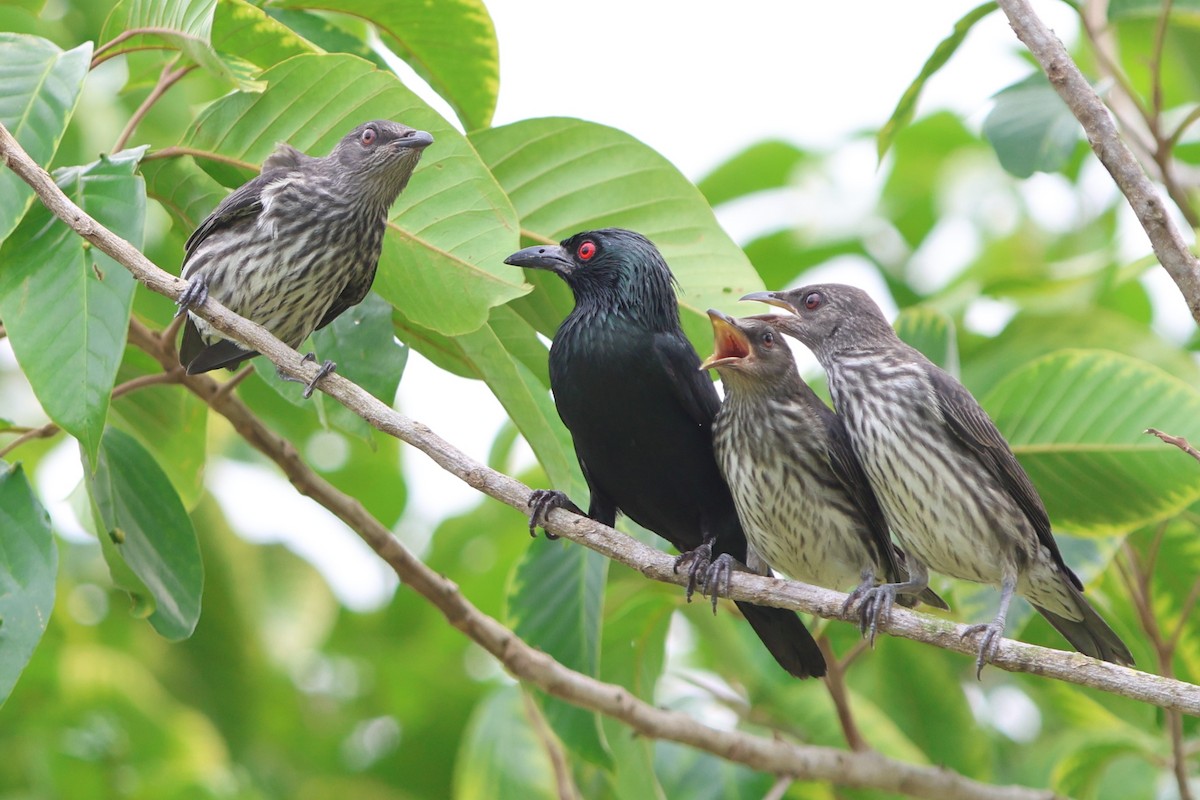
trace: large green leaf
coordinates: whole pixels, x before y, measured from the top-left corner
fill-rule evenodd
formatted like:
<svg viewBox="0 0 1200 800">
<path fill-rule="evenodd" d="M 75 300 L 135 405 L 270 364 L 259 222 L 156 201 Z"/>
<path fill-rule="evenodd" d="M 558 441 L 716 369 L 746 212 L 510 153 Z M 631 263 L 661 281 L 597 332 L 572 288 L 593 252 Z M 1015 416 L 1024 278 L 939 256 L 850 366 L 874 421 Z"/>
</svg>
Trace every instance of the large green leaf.
<svg viewBox="0 0 1200 800">
<path fill-rule="evenodd" d="M 35 162 L 44 167 L 48 166 L 56 151 L 79 98 L 92 53 L 91 43 L 85 44 L 65 52 L 49 41 L 32 36 L 0 32 L 0 87 L 0 122 L 17 140 Z M 1 169 L 0 174 L 0 243 L 12 233 L 34 197 L 33 190 L 11 170 Z"/>
<path fill-rule="evenodd" d="M 476 706 L 463 736 L 455 763 L 453 800 L 499 800 L 503 798 L 519 798 L 531 800 L 554 800 L 560 796 L 557 790 L 554 768 L 539 735 L 524 706 L 523 688 L 511 685 L 498 688 Z"/>
<path fill-rule="evenodd" d="M 1037 171 L 1054 172 L 1065 166 L 1080 139 L 1079 123 L 1043 73 L 1038 71 L 1021 81 L 1000 91 L 995 97 L 995 105 L 984 121 L 983 133 L 992 145 L 1004 169 L 1016 177 L 1027 178 Z"/>
<path fill-rule="evenodd" d="M 494 393 L 529 444 L 555 487 L 573 494 L 583 493 L 585 487 L 569 434 L 559 419 L 544 381 L 546 349 L 535 340 L 533 330 L 510 309 L 500 308 L 493 311 L 493 322 L 468 335 L 458 337 L 454 340 L 463 356 Z M 533 339 L 534 344 L 541 348 L 541 368 L 537 373 L 513 354 L 521 351 L 520 339 Z M 498 328 L 506 333 L 502 339 Z"/>
<path fill-rule="evenodd" d="M 666 158 L 626 133 L 594 123 L 564 118 L 534 119 L 472 133 L 470 138 L 517 208 L 524 236 L 539 241 L 556 241 L 585 229 L 612 226 L 634 229 L 650 238 L 661 249 L 678 281 L 685 327 L 695 342 L 711 341 L 711 330 L 705 311 L 712 306 L 732 310 L 739 296 L 762 288 L 762 283 L 742 251 L 721 228 L 702 194 Z M 512 305 L 528 320 L 563 317 L 569 307 L 569 295 L 536 292 Z"/>
<path fill-rule="evenodd" d="M 1179 451 L 1142 432 L 1151 427 L 1200 441 L 1200 391 L 1144 362 L 1107 351 L 1066 350 L 1041 358 L 1012 373 L 982 400 L 1038 488 L 1055 525 L 1072 532 L 1098 535 L 1124 531 L 1177 512 L 1200 498 L 1200 468 Z"/>
<path fill-rule="evenodd" d="M 956 22 L 952 33 L 941 41 L 923 65 L 918 75 L 905 91 L 889 119 L 877 134 L 877 156 L 882 161 L 900 131 L 910 123 L 914 115 L 920 95 L 929 79 L 947 63 L 962 43 L 974 25 L 997 8 L 997 3 L 989 1 L 973 9 Z"/>
<path fill-rule="evenodd" d="M 503 265 L 503 259 L 518 247 L 517 222 L 511 204 L 466 139 L 397 80 L 395 76 L 351 55 L 306 55 L 289 59 L 260 76 L 268 87 L 262 93 L 236 92 L 214 103 L 200 116 L 186 145 L 252 163 L 261 163 L 277 141 L 286 141 L 306 152 L 324 156 L 355 125 L 373 118 L 399 119 L 407 124 L 430 131 L 437 141 L 427 150 L 411 182 L 393 208 L 374 289 L 415 324 L 450 336 L 477 330 L 487 319 L 488 309 L 528 292 L 519 269 Z M 250 175 L 202 161 L 224 183 L 235 186 Z"/>
<path fill-rule="evenodd" d="M 533 542 L 516 568 L 509 600 L 509 619 L 515 632 L 524 640 L 548 653 L 565 666 L 591 676 L 598 675 L 600 657 L 599 648 L 605 583 L 609 561 L 598 553 L 566 541 L 539 541 Z M 612 756 L 603 738 L 598 715 L 548 695 L 543 701 L 547 720 L 566 745 L 583 758 L 601 766 L 612 767 Z"/>
<path fill-rule="evenodd" d="M 392 405 L 407 360 L 408 348 L 396 340 L 393 330 L 391 305 L 372 292 L 359 304 L 347 310 L 331 324 L 313 335 L 311 341 L 320 359 L 335 361 L 338 374 L 354 382 L 387 405 Z M 331 422 L 346 431 L 369 437 L 371 429 L 363 419 L 335 401 L 328 401 L 322 393 L 313 398 L 324 405 Z"/>
<path fill-rule="evenodd" d="M 239 56 L 228 53 L 223 56 L 217 53 L 212 44 L 213 22 L 218 0 L 121 0 L 112 9 L 104 24 L 100 37 L 101 42 L 113 45 L 101 54 L 104 59 L 118 54 L 147 49 L 176 50 L 209 72 L 229 83 L 249 89 L 254 87 L 252 65 Z"/>
<path fill-rule="evenodd" d="M 414 71 L 448 102 L 468 130 L 483 128 L 491 123 L 499 88 L 499 56 L 494 26 L 482 0 L 445 0 L 432 4 L 422 0 L 277 0 L 272 7 L 340 12 L 363 18 L 376 26 L 385 44 L 405 60 Z"/>
<path fill-rule="evenodd" d="M 131 434 L 151 453 L 162 467 L 185 506 L 191 508 L 197 504 L 204 490 L 204 470 L 207 440 L 207 404 L 197 396 L 175 384 L 162 384 L 140 388 L 113 400 L 109 420 L 111 424 Z M 159 361 L 133 346 L 127 348 L 117 379 L 122 382 L 163 372 Z"/>
<path fill-rule="evenodd" d="M 30 211 L 0 250 L 0 309 L 13 349 L 43 408 L 58 425 L 79 440 L 90 460 L 95 458 L 108 409 L 110 395 L 124 349 L 135 283 L 129 271 L 90 245 L 41 205 Z M 142 179 L 134 173 L 143 149 L 122 152 L 85 166 L 56 170 L 54 178 L 65 194 L 99 222 L 140 248 L 145 214 L 145 189 Z"/>
<path fill-rule="evenodd" d="M 203 568 L 196 536 L 189 517 L 170 481 L 151 455 L 131 436 L 113 428 L 105 430 L 94 473 L 85 473 L 101 536 L 107 535 L 123 562 L 147 588 L 154 602 L 154 610 L 149 619 L 155 630 L 167 639 L 176 640 L 190 636 L 199 618 L 203 583 Z"/>
<path fill-rule="evenodd" d="M 0 559 L 0 620 L 3 644 L 0 648 L 0 706 L 5 702 L 45 632 L 54 604 L 57 569 L 57 554 L 48 516 L 36 498 L 21 466 L 12 466 L 0 460 Z"/>
<path fill-rule="evenodd" d="M 245 0 L 218 0 L 212 22 L 211 41 L 213 48 L 225 58 L 236 58 L 265 69 L 292 56 L 320 51 L 303 38 L 304 32 L 294 30 L 287 25 L 274 19 L 257 6 Z M 365 50 L 367 45 L 360 41 L 359 45 Z"/>
</svg>

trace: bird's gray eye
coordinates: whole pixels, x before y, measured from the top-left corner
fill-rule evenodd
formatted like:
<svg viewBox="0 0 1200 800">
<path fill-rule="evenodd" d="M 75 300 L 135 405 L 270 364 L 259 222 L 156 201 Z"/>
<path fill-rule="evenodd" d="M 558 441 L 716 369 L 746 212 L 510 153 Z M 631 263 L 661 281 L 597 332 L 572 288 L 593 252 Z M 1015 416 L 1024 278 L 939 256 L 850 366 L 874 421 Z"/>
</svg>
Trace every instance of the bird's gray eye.
<svg viewBox="0 0 1200 800">
<path fill-rule="evenodd" d="M 761 337 L 761 341 L 765 347 L 769 348 L 773 346 L 774 341 L 774 337 L 773 332 L 769 331 L 765 331 Z"/>
<path fill-rule="evenodd" d="M 360 140 L 364 146 L 368 146 L 374 143 L 377 137 L 377 133 L 375 129 L 371 128 L 367 128 L 361 133 Z"/>
<path fill-rule="evenodd" d="M 812 311 L 820 307 L 823 303 L 824 298 L 820 292 L 811 292 L 805 296 L 803 303 L 806 309 Z"/>
</svg>

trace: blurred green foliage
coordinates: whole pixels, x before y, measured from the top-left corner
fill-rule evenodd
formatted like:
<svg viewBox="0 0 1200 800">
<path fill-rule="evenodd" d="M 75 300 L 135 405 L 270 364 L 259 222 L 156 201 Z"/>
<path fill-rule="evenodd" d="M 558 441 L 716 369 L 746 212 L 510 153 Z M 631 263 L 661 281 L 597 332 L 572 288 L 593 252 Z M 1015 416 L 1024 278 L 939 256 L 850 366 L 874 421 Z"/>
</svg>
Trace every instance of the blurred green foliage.
<svg viewBox="0 0 1200 800">
<path fill-rule="evenodd" d="M 372 392 L 392 402 L 410 347 L 448 371 L 486 383 L 512 419 L 493 446 L 492 466 L 508 468 L 519 436 L 539 459 L 526 481 L 584 494 L 572 448 L 549 399 L 545 340 L 572 302 L 562 285 L 502 266 L 503 254 L 588 227 L 620 224 L 649 234 L 678 275 L 687 331 L 704 351 L 708 306 L 736 311 L 739 294 L 844 274 L 895 300 L 900 334 L 960 376 L 993 413 L 1045 496 L 1070 561 L 1144 669 L 1200 678 L 1200 639 L 1191 620 L 1200 572 L 1200 465 L 1140 432 L 1153 425 L 1200 442 L 1200 371 L 1186 343 L 1165 339 L 1145 279 L 1156 263 L 1120 236 L 1123 200 L 1093 191 L 1097 168 L 1064 107 L 1037 73 L 1000 93 L 982 131 L 946 111 L 915 117 L 919 94 L 993 6 L 972 9 L 930 58 L 876 141 L 883 159 L 874 196 L 853 213 L 834 209 L 734 244 L 716 220 L 733 205 L 831 184 L 842 148 L 816 152 L 779 139 L 749 146 L 693 185 L 659 154 L 622 132 L 581 120 L 535 119 L 489 128 L 499 84 L 496 32 L 481 0 L 373 2 L 169 0 L 61 4 L 22 0 L 0 4 L 0 122 L 97 217 L 122 225 L 156 263 L 174 271 L 191 228 L 282 139 L 318 154 L 363 116 L 397 116 L 438 137 L 395 210 L 374 295 L 311 343 Z M 559 753 L 583 798 L 763 797 L 775 779 L 671 743 L 655 742 L 514 684 L 494 661 L 405 586 L 374 612 L 345 608 L 308 561 L 278 545 L 248 543 L 206 489 L 206 474 L 232 463 L 265 475 L 274 469 L 203 403 L 174 384 L 149 385 L 112 398 L 113 388 L 160 372 L 157 361 L 125 341 L 126 314 L 155 329 L 171 321 L 172 304 L 138 286 L 129 304 L 128 276 L 49 218 L 14 175 L 0 170 L 0 314 L 17 359 L 0 361 L 0 451 L 49 418 L 78 438 L 24 439 L 0 460 L 0 735 L 0 800 L 120 798 L 557 798 Z M 474 604 L 569 665 L 702 720 L 805 743 L 846 747 L 838 712 L 824 683 L 789 680 L 726 605 L 715 618 L 676 591 L 568 543 L 528 539 L 525 517 L 488 499 L 421 532 L 401 525 L 409 484 L 399 445 L 327 401 L 300 402 L 265 368 L 239 386 L 238 396 L 322 475 L 411 543 Z M 1131 701 L 1038 678 L 990 670 L 976 683 L 970 658 L 890 637 L 865 653 L 852 625 L 820 621 L 813 624 L 844 659 L 850 708 L 868 743 L 890 757 L 952 769 L 981 780 L 1049 787 L 1071 796 L 1120 799 L 1171 796 L 1171 742 L 1162 712 Z M 1097 60 L 1085 35 L 1076 54 L 1097 80 L 1110 79 L 1161 132 L 1162 163 L 1197 164 L 1195 4 L 1176 2 L 1161 39 L 1158 2 L 1110 3 L 1116 60 Z M 62 507 L 63 461 L 77 461 L 89 476 L 68 501 L 93 538 L 51 529 L 44 506 Z M 408 62 L 458 114 L 457 125 L 440 117 L 389 70 L 394 57 Z M 995 592 L 941 582 L 956 619 L 978 622 Z M 1010 616 L 1009 635 L 1057 648 L 1064 642 L 1026 607 Z M 786 798 L 868 797 L 797 782 Z M 1188 215 L 1195 189 L 1180 178 L 1170 194 Z M 1196 720 L 1183 720 L 1184 748 L 1195 752 Z M 1058 205 L 1050 219 L 1036 194 L 1049 191 Z M 168 78 L 173 84 L 145 110 L 138 108 Z"/>
</svg>

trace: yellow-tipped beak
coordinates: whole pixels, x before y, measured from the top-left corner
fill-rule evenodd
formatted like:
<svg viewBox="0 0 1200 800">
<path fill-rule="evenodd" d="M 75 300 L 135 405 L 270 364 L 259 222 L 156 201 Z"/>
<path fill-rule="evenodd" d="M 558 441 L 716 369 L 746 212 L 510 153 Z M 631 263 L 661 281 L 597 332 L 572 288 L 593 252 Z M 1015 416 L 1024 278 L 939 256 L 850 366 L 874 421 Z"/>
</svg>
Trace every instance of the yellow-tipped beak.
<svg viewBox="0 0 1200 800">
<path fill-rule="evenodd" d="M 739 361 L 750 355 L 750 347 L 749 340 L 739 328 L 733 318 L 715 309 L 708 309 L 708 314 L 713 328 L 714 338 L 714 352 L 701 363 L 701 370 L 716 368 Z"/>
</svg>

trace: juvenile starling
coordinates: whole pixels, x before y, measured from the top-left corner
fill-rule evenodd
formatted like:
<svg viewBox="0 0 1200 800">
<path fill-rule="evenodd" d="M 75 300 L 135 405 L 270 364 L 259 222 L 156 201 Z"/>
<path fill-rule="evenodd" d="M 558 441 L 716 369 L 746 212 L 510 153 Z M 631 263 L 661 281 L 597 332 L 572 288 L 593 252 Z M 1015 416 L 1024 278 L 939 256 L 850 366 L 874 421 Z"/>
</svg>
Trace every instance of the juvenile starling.
<svg viewBox="0 0 1200 800">
<path fill-rule="evenodd" d="M 788 344 L 766 318 L 734 319 L 716 310 L 708 310 L 714 333 L 714 353 L 701 366 L 718 370 L 726 393 L 713 427 L 716 459 L 730 488 L 750 545 L 771 565 L 795 580 L 852 593 L 842 610 L 846 611 L 860 598 L 860 629 L 874 639 L 879 618 L 885 620 L 899 588 L 912 594 L 900 598 L 902 605 L 915 606 L 919 599 L 945 610 L 945 602 L 929 589 L 918 590 L 906 583 L 908 575 L 888 533 L 887 523 L 852 448 L 843 423 L 801 378 Z"/>
<path fill-rule="evenodd" d="M 573 438 L 577 456 L 590 491 L 588 517 L 611 526 L 620 512 L 667 540 L 684 554 L 677 563 L 690 564 L 689 589 L 705 577 L 712 560 L 727 556 L 744 563 L 748 556 L 746 541 L 729 491 L 720 474 L 713 454 L 711 425 L 720 403 L 713 383 L 699 369 L 700 360 L 681 328 L 671 271 L 654 245 L 639 234 L 617 228 L 579 233 L 556 245 L 533 246 L 508 257 L 507 264 L 553 271 L 569 284 L 577 304 L 555 334 L 549 357 L 550 379 L 558 412 Z M 738 607 L 780 665 L 795 677 L 825 674 L 825 661 L 810 633 L 793 612 L 738 602 Z M 531 534 L 553 506 L 580 511 L 560 491 L 536 491 L 531 497 Z"/>
<path fill-rule="evenodd" d="M 371 286 L 381 251 L 388 210 L 407 184 L 425 148 L 433 142 L 433 136 L 392 121 L 378 120 L 356 126 L 326 157 L 311 157 L 283 143 L 264 163 L 261 174 L 227 196 L 188 239 L 181 276 L 189 282 L 179 301 L 179 315 L 211 295 L 234 312 L 259 324 L 294 349 L 312 333 L 364 299 Z M 189 312 L 179 356 L 189 375 L 224 367 L 232 369 L 257 354 L 224 337 L 204 320 Z M 310 396 L 317 381 L 336 367 L 327 360 L 303 394 Z"/>
<path fill-rule="evenodd" d="M 837 283 L 746 296 L 784 307 L 793 313 L 774 318 L 775 324 L 810 347 L 826 371 L 834 403 L 891 528 L 906 551 L 912 589 L 925 587 L 929 568 L 955 578 L 1000 586 L 999 612 L 991 623 L 970 626 L 967 635 L 980 634 L 976 675 L 997 654 L 1013 592 L 1023 595 L 1079 652 L 1114 663 L 1133 665 L 1131 652 L 1082 595 L 1083 584 L 1064 561 L 1051 531 L 1050 520 L 1038 493 L 992 421 L 962 384 L 898 338 L 878 307 L 863 291 Z"/>
</svg>

